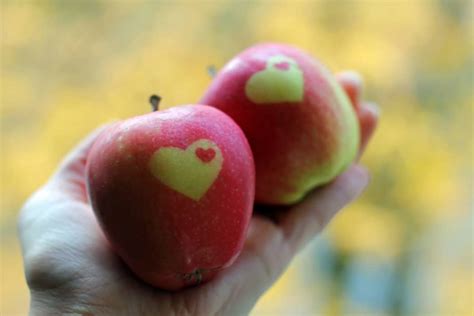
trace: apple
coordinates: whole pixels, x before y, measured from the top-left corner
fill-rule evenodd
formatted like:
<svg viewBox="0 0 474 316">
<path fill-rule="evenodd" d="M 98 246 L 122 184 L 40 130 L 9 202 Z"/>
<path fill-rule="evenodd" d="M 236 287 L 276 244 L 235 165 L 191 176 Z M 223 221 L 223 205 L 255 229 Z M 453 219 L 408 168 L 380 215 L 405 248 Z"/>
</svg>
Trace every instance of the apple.
<svg viewBox="0 0 474 316">
<path fill-rule="evenodd" d="M 153 286 L 168 290 L 174 290 L 207 281 L 218 272 L 232 264 L 242 249 L 253 206 L 255 189 L 255 168 L 250 147 L 242 131 L 232 119 L 217 109 L 202 105 L 188 105 L 152 113 L 128 119 L 114 124 L 101 134 L 94 144 L 88 157 L 86 172 L 88 194 L 95 214 L 111 246 L 136 275 Z"/>
<path fill-rule="evenodd" d="M 346 94 L 331 73 L 323 64 L 302 50 L 287 45 L 272 43 L 267 43 L 250 47 L 229 61 L 226 65 L 216 76 L 200 102 L 220 109 L 233 118 L 245 133 L 253 152 L 256 168 L 256 202 L 279 205 L 292 204 L 300 200 L 311 190 L 329 182 L 344 170 L 355 158 L 358 150 L 360 134 L 357 116 Z"/>
</svg>

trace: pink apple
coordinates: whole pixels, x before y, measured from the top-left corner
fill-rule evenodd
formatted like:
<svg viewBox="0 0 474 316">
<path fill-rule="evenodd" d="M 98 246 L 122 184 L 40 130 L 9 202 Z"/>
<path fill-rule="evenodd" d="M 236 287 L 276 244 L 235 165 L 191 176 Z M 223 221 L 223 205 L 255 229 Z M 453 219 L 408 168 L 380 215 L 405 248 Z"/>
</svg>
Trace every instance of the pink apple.
<svg viewBox="0 0 474 316">
<path fill-rule="evenodd" d="M 251 150 L 243 133 L 231 118 L 217 109 L 201 105 L 189 105 L 152 113 L 132 118 L 115 124 L 101 134 L 91 150 L 87 165 L 87 188 L 95 214 L 112 247 L 136 275 L 152 285 L 164 289 L 173 290 L 207 281 L 219 271 L 227 267 L 235 260 L 242 248 L 254 201 L 255 170 Z"/>
<path fill-rule="evenodd" d="M 260 44 L 247 49 L 232 59 L 218 74 L 200 102 L 216 107 L 231 116 L 243 130 L 252 148 L 256 166 L 256 202 L 272 204 L 291 204 L 300 200 L 311 190 L 330 181 L 344 170 L 355 158 L 358 150 L 360 134 L 356 114 L 347 96 L 328 69 L 307 53 L 291 46 L 279 44 Z"/>
</svg>

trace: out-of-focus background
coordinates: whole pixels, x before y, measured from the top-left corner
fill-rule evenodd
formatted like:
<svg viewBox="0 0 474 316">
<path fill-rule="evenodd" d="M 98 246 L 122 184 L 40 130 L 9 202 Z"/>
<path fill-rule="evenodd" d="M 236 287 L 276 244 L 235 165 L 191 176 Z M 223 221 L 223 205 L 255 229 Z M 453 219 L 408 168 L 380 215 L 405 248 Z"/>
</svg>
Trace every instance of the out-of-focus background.
<svg viewBox="0 0 474 316">
<path fill-rule="evenodd" d="M 29 296 L 23 274 L 19 246 L 16 235 L 16 216 L 24 200 L 45 181 L 66 152 L 80 139 L 97 126 L 112 119 L 129 117 L 150 111 L 147 98 L 154 92 L 163 96 L 162 107 L 197 102 L 211 81 L 206 71 L 208 65 L 223 66 L 234 54 L 260 41 L 287 42 L 304 48 L 319 58 L 333 70 L 356 69 L 366 78 L 365 97 L 381 104 L 382 116 L 378 130 L 363 159 L 372 174 L 371 184 L 365 194 L 335 219 L 328 230 L 306 249 L 290 266 L 284 275 L 255 306 L 254 315 L 471 315 L 473 311 L 473 196 L 472 180 L 473 40 L 473 2 L 450 0 L 273 1 L 264 2 L 252 1 L 14 1 L 2 0 L 1 5 L 1 254 L 1 275 L 0 314 L 5 315 L 27 314 Z"/>
</svg>

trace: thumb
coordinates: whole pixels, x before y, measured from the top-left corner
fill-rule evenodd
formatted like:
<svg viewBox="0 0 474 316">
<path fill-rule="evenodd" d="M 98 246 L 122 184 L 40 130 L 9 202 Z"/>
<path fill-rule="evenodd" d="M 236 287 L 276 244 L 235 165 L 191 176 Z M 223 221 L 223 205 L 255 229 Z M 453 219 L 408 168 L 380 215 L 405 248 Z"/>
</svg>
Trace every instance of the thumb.
<svg viewBox="0 0 474 316">
<path fill-rule="evenodd" d="M 73 197 L 82 201 L 86 201 L 85 176 L 85 170 L 87 161 L 87 157 L 95 141 L 102 132 L 113 124 L 105 124 L 96 129 L 83 139 L 75 148 L 70 151 L 61 163 L 55 173 L 47 184 L 61 187 L 62 191 L 72 195 Z"/>
</svg>

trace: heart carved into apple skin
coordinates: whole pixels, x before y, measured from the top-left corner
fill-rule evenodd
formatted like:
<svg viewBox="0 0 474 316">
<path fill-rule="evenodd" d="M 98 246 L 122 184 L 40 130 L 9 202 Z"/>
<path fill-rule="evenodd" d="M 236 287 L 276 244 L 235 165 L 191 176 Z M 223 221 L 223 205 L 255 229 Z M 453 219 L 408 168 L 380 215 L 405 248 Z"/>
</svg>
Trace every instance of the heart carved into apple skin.
<svg viewBox="0 0 474 316">
<path fill-rule="evenodd" d="M 242 131 L 229 116 L 214 108 L 201 105 L 191 105 L 155 112 L 116 123 L 101 134 L 89 153 L 86 170 L 87 188 L 92 207 L 100 225 L 115 252 L 119 255 L 137 276 L 156 287 L 169 290 L 175 290 L 208 280 L 235 260 L 242 248 L 253 207 L 255 188 L 255 168 L 250 147 Z"/>
<path fill-rule="evenodd" d="M 153 154 L 150 160 L 149 165 L 151 172 L 162 182 L 170 187 L 196 201 L 199 201 L 216 179 L 222 167 L 223 159 L 220 149 L 216 144 L 209 140 L 203 139 L 196 141 L 184 150 L 174 147 L 161 147 Z"/>
<path fill-rule="evenodd" d="M 360 137 L 359 124 L 354 110 L 347 96 L 328 69 L 317 60 L 304 51 L 288 45 L 272 43 L 254 45 L 232 59 L 216 76 L 200 102 L 216 107 L 231 116 L 243 130 L 252 148 L 256 166 L 256 201 L 260 203 L 286 205 L 295 203 L 303 198 L 309 191 L 332 180 L 346 168 L 355 158 L 358 150 Z"/>
<path fill-rule="evenodd" d="M 303 74 L 299 67 L 297 62 L 291 58 L 283 55 L 276 55 L 267 59 L 265 69 L 254 73 L 246 83 L 245 89 L 245 93 L 250 100 L 257 104 L 269 104 L 287 102 L 298 102 L 303 100 L 304 84 Z"/>
</svg>

